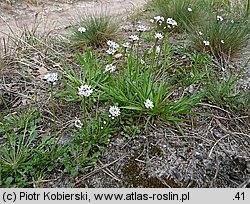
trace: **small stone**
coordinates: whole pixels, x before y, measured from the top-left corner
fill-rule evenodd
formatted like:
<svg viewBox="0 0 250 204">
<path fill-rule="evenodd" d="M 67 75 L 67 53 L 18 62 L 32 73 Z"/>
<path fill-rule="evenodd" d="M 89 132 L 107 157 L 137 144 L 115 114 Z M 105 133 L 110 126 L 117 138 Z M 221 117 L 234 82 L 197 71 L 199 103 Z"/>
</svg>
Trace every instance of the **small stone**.
<svg viewBox="0 0 250 204">
<path fill-rule="evenodd" d="M 115 54 L 114 57 L 117 59 L 121 58 L 123 56 L 120 52 L 119 54 Z"/>
<path fill-rule="evenodd" d="M 216 138 L 220 138 L 224 136 L 224 132 L 222 132 L 218 130 L 214 130 L 213 133 L 213 134 Z"/>
</svg>

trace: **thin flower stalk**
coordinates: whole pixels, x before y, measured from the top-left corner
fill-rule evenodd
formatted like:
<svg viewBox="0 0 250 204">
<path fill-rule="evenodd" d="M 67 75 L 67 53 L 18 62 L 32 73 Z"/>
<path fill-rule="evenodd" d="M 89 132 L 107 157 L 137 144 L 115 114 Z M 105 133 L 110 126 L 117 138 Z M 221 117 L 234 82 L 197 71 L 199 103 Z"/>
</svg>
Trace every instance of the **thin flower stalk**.
<svg viewBox="0 0 250 204">
<path fill-rule="evenodd" d="M 5 123 L 4 118 L 1 111 L 0 112 L 0 122 L 2 123 L 5 133 L 7 137 L 7 140 L 9 143 L 10 146 L 10 134 L 8 128 Z"/>
<path fill-rule="evenodd" d="M 53 118 L 54 123 L 53 124 L 54 138 L 56 138 L 56 133 L 57 135 L 56 131 L 57 127 L 56 118 L 55 106 L 54 95 L 54 91 L 53 87 L 54 87 L 52 83 L 51 84 L 51 98 L 50 96 L 51 104 L 52 108 Z"/>
<path fill-rule="evenodd" d="M 160 44 L 160 50 L 158 56 L 157 54 L 156 67 L 157 69 L 159 64 L 161 54 L 163 47 L 166 36 L 166 32 L 165 34 L 164 32 L 163 37 Z"/>
<path fill-rule="evenodd" d="M 17 121 L 13 114 L 12 114 L 10 109 L 7 104 L 2 95 L 0 93 L 0 99 L 2 102 L 4 106 L 8 111 L 15 123 L 17 126 Z"/>
<path fill-rule="evenodd" d="M 83 113 L 84 125 L 88 124 L 87 123 L 87 113 L 86 102 L 86 98 L 84 97 L 81 102 L 82 109 Z"/>
</svg>

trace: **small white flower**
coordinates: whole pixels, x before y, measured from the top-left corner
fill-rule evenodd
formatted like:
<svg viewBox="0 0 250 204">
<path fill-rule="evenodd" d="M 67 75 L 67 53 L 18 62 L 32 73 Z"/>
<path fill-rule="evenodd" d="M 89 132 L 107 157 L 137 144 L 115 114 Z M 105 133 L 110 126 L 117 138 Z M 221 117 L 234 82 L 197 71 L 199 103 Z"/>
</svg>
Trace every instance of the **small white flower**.
<svg viewBox="0 0 250 204">
<path fill-rule="evenodd" d="M 58 74 L 56 73 L 47 73 L 44 77 L 43 79 L 46 80 L 46 81 L 54 84 L 58 79 Z"/>
<path fill-rule="evenodd" d="M 110 115 L 108 116 L 111 117 L 113 120 L 114 117 L 118 117 L 120 114 L 120 108 L 116 106 L 110 106 L 109 111 Z"/>
<path fill-rule="evenodd" d="M 194 92 L 194 85 L 192 83 L 189 87 L 188 86 L 186 90 L 190 93 L 193 94 Z"/>
<path fill-rule="evenodd" d="M 78 30 L 81 34 L 82 33 L 86 32 L 86 28 L 84 27 L 79 27 Z"/>
<path fill-rule="evenodd" d="M 107 43 L 108 46 L 111 47 L 112 47 L 112 45 L 114 42 L 110 40 L 108 40 Z"/>
<path fill-rule="evenodd" d="M 163 37 L 164 36 L 160 33 L 155 33 L 155 37 L 154 35 L 155 39 L 161 40 Z"/>
<path fill-rule="evenodd" d="M 148 108 L 152 109 L 154 106 L 153 102 L 149 99 L 147 99 L 144 103 L 145 107 Z"/>
<path fill-rule="evenodd" d="M 121 45 L 125 48 L 130 48 L 130 43 L 128 42 L 126 42 Z"/>
<path fill-rule="evenodd" d="M 108 43 L 107 44 L 110 48 L 117 49 L 119 48 L 119 44 L 116 43 L 110 40 L 106 42 Z"/>
<path fill-rule="evenodd" d="M 74 122 L 75 127 L 80 128 L 82 128 L 83 124 L 82 124 L 81 120 L 76 118 L 75 123 Z"/>
<path fill-rule="evenodd" d="M 145 63 L 146 62 L 142 59 L 141 58 L 140 62 L 143 66 Z"/>
<path fill-rule="evenodd" d="M 143 25 L 138 25 L 137 31 L 139 32 L 143 32 L 147 31 L 147 28 Z"/>
<path fill-rule="evenodd" d="M 167 24 L 171 25 L 173 27 L 177 26 L 177 22 L 173 19 L 172 18 L 168 18 L 167 20 Z"/>
<path fill-rule="evenodd" d="M 223 21 L 224 20 L 223 17 L 218 15 L 217 18 L 218 21 Z"/>
<path fill-rule="evenodd" d="M 154 19 L 150 19 L 150 22 L 153 23 L 154 23 Z"/>
<path fill-rule="evenodd" d="M 205 40 L 203 42 L 205 46 L 209 46 L 210 45 L 209 41 Z"/>
<path fill-rule="evenodd" d="M 224 40 L 221 40 L 221 43 L 224 44 L 225 43 Z"/>
<path fill-rule="evenodd" d="M 133 41 L 138 41 L 139 39 L 140 38 L 136 35 L 130 35 L 129 38 Z"/>
<path fill-rule="evenodd" d="M 117 50 L 113 48 L 108 48 L 110 49 L 106 50 L 106 54 L 107 53 L 111 55 L 114 55 L 117 51 Z"/>
<path fill-rule="evenodd" d="M 165 20 L 164 17 L 160 16 L 156 16 L 155 15 L 154 20 L 160 24 L 163 24 L 161 23 Z"/>
<path fill-rule="evenodd" d="M 87 97 L 89 97 L 93 92 L 93 88 L 92 90 L 91 86 L 85 85 L 80 85 L 82 86 L 78 87 L 78 96 L 79 94 L 82 98 L 82 96 Z"/>
<path fill-rule="evenodd" d="M 192 12 L 192 8 L 189 7 L 188 10 L 190 12 Z"/>
<path fill-rule="evenodd" d="M 104 72 L 104 73 L 109 72 L 114 72 L 116 67 L 116 66 L 113 65 L 113 64 L 110 64 L 106 65 Z"/>
<path fill-rule="evenodd" d="M 201 37 L 203 34 L 200 30 L 198 33 Z"/>
</svg>

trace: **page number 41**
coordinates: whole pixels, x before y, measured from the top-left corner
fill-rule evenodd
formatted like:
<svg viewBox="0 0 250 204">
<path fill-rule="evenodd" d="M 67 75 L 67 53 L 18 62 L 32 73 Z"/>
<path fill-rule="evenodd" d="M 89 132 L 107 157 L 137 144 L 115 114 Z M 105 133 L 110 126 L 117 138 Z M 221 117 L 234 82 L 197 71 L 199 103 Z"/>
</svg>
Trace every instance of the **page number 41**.
<svg viewBox="0 0 250 204">
<path fill-rule="evenodd" d="M 234 199 L 232 200 L 243 200 L 244 202 L 245 196 L 244 192 L 237 192 L 235 195 Z"/>
</svg>

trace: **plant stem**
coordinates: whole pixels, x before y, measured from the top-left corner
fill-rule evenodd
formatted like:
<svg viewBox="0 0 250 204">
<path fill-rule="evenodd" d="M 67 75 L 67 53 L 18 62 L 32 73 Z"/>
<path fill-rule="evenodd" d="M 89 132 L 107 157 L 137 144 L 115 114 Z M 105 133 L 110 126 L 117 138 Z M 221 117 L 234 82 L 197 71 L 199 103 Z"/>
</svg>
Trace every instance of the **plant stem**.
<svg viewBox="0 0 250 204">
<path fill-rule="evenodd" d="M 8 111 L 15 123 L 17 126 L 17 121 L 14 115 L 12 114 L 10 109 L 4 99 L 2 95 L 0 93 L 0 98 L 5 107 Z"/>
<path fill-rule="evenodd" d="M 54 156 L 54 152 L 57 144 L 58 144 L 58 140 L 56 140 L 57 133 L 56 130 L 57 129 L 56 118 L 55 106 L 54 99 L 54 92 L 53 94 L 54 90 L 53 83 L 51 83 L 51 94 L 50 98 L 51 100 L 51 104 L 53 116 L 53 126 L 54 140 L 54 144 L 51 151 L 52 155 L 52 157 Z"/>
<path fill-rule="evenodd" d="M 53 84 L 51 84 L 51 98 L 50 96 L 52 109 L 53 117 L 53 126 L 54 138 L 56 138 L 56 132 L 57 134 L 56 130 L 57 126 L 56 121 L 56 117 L 55 106 L 54 97 L 54 93 Z"/>
<path fill-rule="evenodd" d="M 164 32 L 163 38 L 160 45 L 160 49 L 159 53 L 157 57 L 156 65 L 156 69 L 158 69 L 160 59 L 161 53 L 163 49 L 164 42 L 166 37 L 166 35 Z"/>
<path fill-rule="evenodd" d="M 87 111 L 86 108 L 86 100 L 87 99 L 83 98 L 81 103 L 83 112 L 84 124 L 85 127 L 87 124 L 86 111 Z"/>
<path fill-rule="evenodd" d="M 155 43 L 153 47 L 153 53 L 151 53 L 151 65 L 150 66 L 152 72 L 154 64 L 156 53 L 156 49 L 158 40 L 156 38 Z"/>
<path fill-rule="evenodd" d="M 8 128 L 5 123 L 4 118 L 1 112 L 0 113 L 0 121 L 3 125 L 4 130 L 7 136 L 7 141 L 10 142 L 10 134 Z"/>
<path fill-rule="evenodd" d="M 138 39 L 139 37 L 138 44 L 138 46 L 136 50 L 136 78 L 134 79 L 138 80 L 139 70 L 140 68 L 139 63 L 140 65 L 139 56 L 139 50 L 140 46 L 139 45 L 140 45 L 140 41 L 142 33 L 143 32 L 139 32 Z"/>
<path fill-rule="evenodd" d="M 247 0 L 247 6 L 246 10 L 247 8 L 246 12 L 246 16 L 247 18 L 250 14 L 250 0 Z"/>
</svg>

